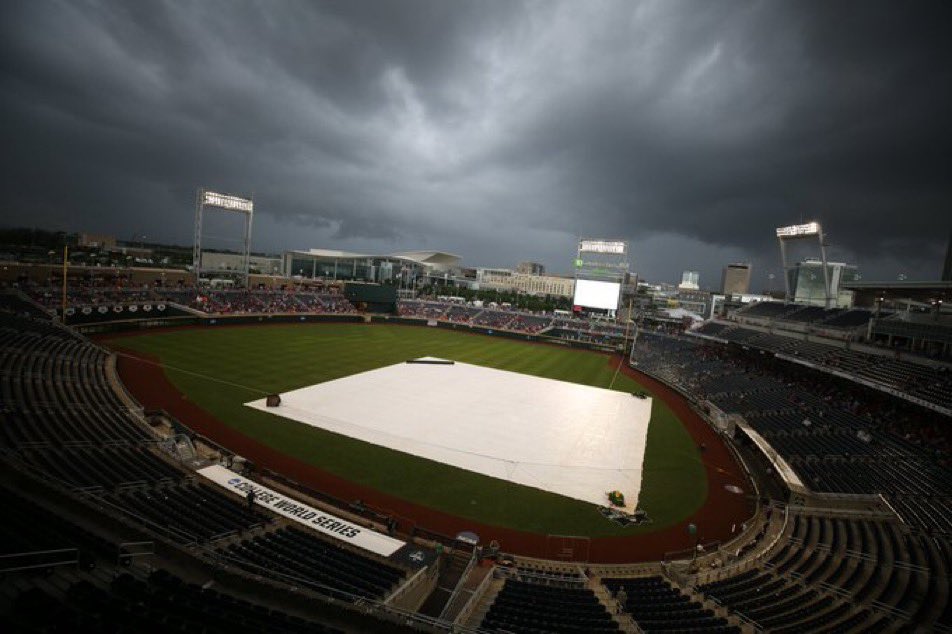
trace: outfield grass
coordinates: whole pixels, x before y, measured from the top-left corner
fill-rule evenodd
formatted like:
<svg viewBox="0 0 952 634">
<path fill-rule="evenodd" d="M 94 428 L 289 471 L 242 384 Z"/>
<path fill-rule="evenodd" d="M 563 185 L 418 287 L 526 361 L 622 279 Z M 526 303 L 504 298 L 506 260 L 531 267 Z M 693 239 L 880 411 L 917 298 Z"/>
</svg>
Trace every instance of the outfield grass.
<svg viewBox="0 0 952 634">
<path fill-rule="evenodd" d="M 300 325 L 185 330 L 119 338 L 109 342 L 114 347 L 158 356 L 170 381 L 192 401 L 233 428 L 275 449 L 347 479 L 426 506 L 490 524 L 539 533 L 602 536 L 654 531 L 682 520 L 703 505 L 707 487 L 704 469 L 693 441 L 673 412 L 661 400 L 654 400 L 644 464 L 640 505 L 653 521 L 644 527 L 622 528 L 603 519 L 593 505 L 415 457 L 244 407 L 243 403 L 268 393 L 283 392 L 423 356 L 434 356 L 511 371 L 608 388 L 616 374 L 605 355 L 439 329 L 399 326 L 336 324 Z M 622 373 L 618 373 L 613 388 L 628 392 L 645 389 Z"/>
</svg>

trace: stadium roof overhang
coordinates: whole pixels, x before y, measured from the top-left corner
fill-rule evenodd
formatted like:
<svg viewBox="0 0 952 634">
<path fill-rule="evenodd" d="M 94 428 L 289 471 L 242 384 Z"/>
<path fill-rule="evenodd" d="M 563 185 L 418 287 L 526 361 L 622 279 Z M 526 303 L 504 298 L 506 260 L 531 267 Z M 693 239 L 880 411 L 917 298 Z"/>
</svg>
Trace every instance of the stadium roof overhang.
<svg viewBox="0 0 952 634">
<path fill-rule="evenodd" d="M 341 259 L 359 259 L 373 257 L 372 255 L 339 250 L 325 249 L 309 249 L 305 251 L 292 251 L 292 253 L 302 255 L 308 255 L 317 257 L 321 257 Z"/>
<path fill-rule="evenodd" d="M 906 300 L 922 303 L 929 303 L 936 300 L 941 300 L 945 305 L 952 300 L 952 281 L 904 281 L 855 281 L 844 283 L 842 289 L 856 292 L 854 304 L 858 306 L 873 306 L 878 298 L 882 298 L 889 302 L 902 301 Z"/>
<path fill-rule="evenodd" d="M 421 264 L 440 267 L 458 267 L 461 261 L 461 257 L 457 255 L 445 252 L 437 251 L 406 251 L 391 254 L 391 257 L 412 261 Z"/>
<path fill-rule="evenodd" d="M 429 250 L 409 251 L 386 254 L 358 253 L 340 250 L 311 248 L 307 250 L 293 250 L 285 253 L 296 256 L 341 260 L 378 260 L 402 262 L 427 269 L 437 269 L 443 271 L 459 267 L 461 262 L 460 256 L 446 252 Z"/>
</svg>

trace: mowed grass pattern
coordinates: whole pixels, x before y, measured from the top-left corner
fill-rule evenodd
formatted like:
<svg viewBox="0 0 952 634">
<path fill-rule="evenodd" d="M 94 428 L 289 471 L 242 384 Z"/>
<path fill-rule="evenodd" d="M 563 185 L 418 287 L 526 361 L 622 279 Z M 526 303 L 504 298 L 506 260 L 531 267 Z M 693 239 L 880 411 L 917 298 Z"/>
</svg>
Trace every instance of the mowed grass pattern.
<svg viewBox="0 0 952 634">
<path fill-rule="evenodd" d="M 657 530 L 682 520 L 702 506 L 706 496 L 706 478 L 697 448 L 678 418 L 661 400 L 654 400 L 645 458 L 640 506 L 649 514 L 652 524 L 624 529 L 602 518 L 593 505 L 467 471 L 342 436 L 245 407 L 243 403 L 274 391 L 279 393 L 424 356 L 435 356 L 488 367 L 607 388 L 616 374 L 606 355 L 433 328 L 353 324 L 299 325 L 186 330 L 117 338 L 109 343 L 115 348 L 142 352 L 159 358 L 170 381 L 195 403 L 231 427 L 275 449 L 347 479 L 419 504 L 485 523 L 538 533 L 598 536 L 627 535 Z M 618 373 L 613 389 L 631 392 L 645 389 L 622 373 Z M 452 413 L 447 413 L 447 424 L 452 424 Z"/>
</svg>

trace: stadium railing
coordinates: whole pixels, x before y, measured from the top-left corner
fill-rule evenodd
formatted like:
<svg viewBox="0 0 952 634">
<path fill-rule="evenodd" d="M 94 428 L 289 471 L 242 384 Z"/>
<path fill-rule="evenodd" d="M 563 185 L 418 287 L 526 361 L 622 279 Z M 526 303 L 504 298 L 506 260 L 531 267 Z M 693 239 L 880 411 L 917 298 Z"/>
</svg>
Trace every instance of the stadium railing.
<svg viewBox="0 0 952 634">
<path fill-rule="evenodd" d="M 4 574 L 39 569 L 49 569 L 57 567 L 70 565 L 79 566 L 79 548 L 64 548 L 57 549 L 43 550 L 15 553 L 0 554 L 0 574 Z"/>
<path fill-rule="evenodd" d="M 494 574 L 487 574 L 480 583 L 473 591 L 468 600 L 459 611 L 454 620 L 454 625 L 458 625 L 466 622 L 470 617 L 490 586 L 494 578 Z"/>
</svg>

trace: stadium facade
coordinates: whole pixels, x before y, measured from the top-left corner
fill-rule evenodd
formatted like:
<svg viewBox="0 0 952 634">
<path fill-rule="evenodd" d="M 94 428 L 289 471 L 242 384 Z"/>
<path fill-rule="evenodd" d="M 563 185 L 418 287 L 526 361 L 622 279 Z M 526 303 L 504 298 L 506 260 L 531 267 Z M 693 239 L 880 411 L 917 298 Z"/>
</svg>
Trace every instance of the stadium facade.
<svg viewBox="0 0 952 634">
<path fill-rule="evenodd" d="M 818 260 L 808 259 L 798 263 L 787 271 L 791 293 L 795 302 L 817 306 L 826 306 L 826 295 L 823 268 L 823 264 Z M 859 274 L 856 266 L 837 262 L 827 262 L 827 270 L 833 307 L 848 307 L 852 305 L 852 294 L 844 288 L 844 285 L 857 280 Z"/>
<path fill-rule="evenodd" d="M 283 270 L 286 277 L 350 281 L 387 282 L 397 280 L 413 281 L 431 279 L 448 279 L 458 274 L 461 260 L 459 256 L 447 252 L 426 250 L 416 251 L 407 251 L 389 254 L 371 254 L 316 248 L 315 249 L 286 251 L 283 256 Z"/>
</svg>

